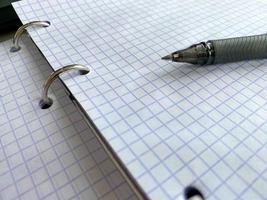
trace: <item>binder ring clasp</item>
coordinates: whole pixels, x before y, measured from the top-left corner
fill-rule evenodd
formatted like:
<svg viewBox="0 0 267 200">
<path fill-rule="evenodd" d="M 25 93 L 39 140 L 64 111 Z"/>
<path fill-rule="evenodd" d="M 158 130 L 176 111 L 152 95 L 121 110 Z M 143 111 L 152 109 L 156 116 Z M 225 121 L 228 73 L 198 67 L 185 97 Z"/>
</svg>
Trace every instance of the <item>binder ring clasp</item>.
<svg viewBox="0 0 267 200">
<path fill-rule="evenodd" d="M 27 23 L 19 27 L 15 34 L 13 38 L 13 45 L 10 50 L 10 52 L 16 52 L 20 50 L 22 48 L 19 45 L 19 40 L 21 36 L 25 31 L 27 27 L 34 26 L 46 27 L 50 26 L 51 23 L 48 21 L 33 21 L 28 23 Z"/>
<path fill-rule="evenodd" d="M 48 91 L 50 86 L 55 79 L 60 75 L 66 72 L 73 70 L 78 70 L 80 74 L 80 75 L 84 75 L 89 73 L 90 71 L 90 69 L 82 65 L 76 64 L 71 64 L 73 65 L 68 65 L 61 68 L 51 73 L 45 81 L 43 85 L 42 98 L 39 103 L 39 105 L 42 109 L 46 109 L 50 107 L 53 103 L 53 100 L 49 97 L 48 96 Z"/>
</svg>

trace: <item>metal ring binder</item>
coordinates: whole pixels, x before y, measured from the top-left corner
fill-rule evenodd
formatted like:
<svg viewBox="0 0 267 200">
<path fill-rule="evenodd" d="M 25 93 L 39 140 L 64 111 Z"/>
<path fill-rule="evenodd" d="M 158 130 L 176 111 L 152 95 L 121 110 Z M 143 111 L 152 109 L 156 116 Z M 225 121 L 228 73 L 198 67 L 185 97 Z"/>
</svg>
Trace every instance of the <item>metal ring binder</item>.
<svg viewBox="0 0 267 200">
<path fill-rule="evenodd" d="M 48 21 L 33 21 L 28 23 L 27 23 L 21 26 L 16 32 L 13 38 L 13 47 L 11 47 L 10 52 L 16 52 L 20 50 L 21 48 L 18 43 L 21 36 L 26 29 L 27 27 L 32 26 L 39 26 L 46 27 L 50 26 L 51 23 Z"/>
<path fill-rule="evenodd" d="M 68 65 L 61 68 L 51 73 L 46 80 L 43 85 L 42 98 L 39 103 L 39 105 L 42 109 L 46 109 L 50 107 L 53 103 L 53 101 L 52 99 L 48 97 L 48 90 L 53 81 L 61 74 L 71 70 L 78 70 L 81 75 L 84 75 L 90 72 L 89 68 L 86 67 L 82 65 L 76 64 L 71 64 L 73 65 Z"/>
</svg>

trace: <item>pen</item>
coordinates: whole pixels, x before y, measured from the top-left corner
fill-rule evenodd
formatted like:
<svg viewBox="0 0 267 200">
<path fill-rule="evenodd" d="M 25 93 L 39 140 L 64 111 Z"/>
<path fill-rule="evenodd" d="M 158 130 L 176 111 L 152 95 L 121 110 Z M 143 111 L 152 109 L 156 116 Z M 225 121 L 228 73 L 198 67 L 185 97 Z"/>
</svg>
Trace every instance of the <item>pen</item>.
<svg viewBox="0 0 267 200">
<path fill-rule="evenodd" d="M 164 60 L 169 60 L 175 62 L 183 62 L 200 65 L 206 65 L 231 62 L 246 60 L 259 59 L 267 58 L 267 34 L 261 34 L 263 35 L 258 35 L 242 37 L 224 39 L 214 40 L 210 40 L 206 42 L 201 42 L 193 45 L 185 49 L 179 50 L 170 54 L 161 58 Z"/>
</svg>

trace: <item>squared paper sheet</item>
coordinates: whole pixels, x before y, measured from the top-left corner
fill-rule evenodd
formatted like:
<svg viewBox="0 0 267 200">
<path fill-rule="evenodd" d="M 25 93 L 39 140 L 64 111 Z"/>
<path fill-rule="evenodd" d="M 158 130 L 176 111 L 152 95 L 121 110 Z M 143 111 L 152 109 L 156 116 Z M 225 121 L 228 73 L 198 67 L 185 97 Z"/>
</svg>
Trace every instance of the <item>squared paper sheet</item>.
<svg viewBox="0 0 267 200">
<path fill-rule="evenodd" d="M 67 199 L 75 199 L 94 200 L 101 199 L 105 200 L 130 199 L 136 199 L 135 196 L 88 127 L 81 115 L 64 91 L 64 86 L 58 81 L 54 82 L 51 88 L 50 95 L 54 101 L 52 107 L 46 110 L 40 109 L 38 105 L 41 93 L 41 87 L 45 79 L 52 70 L 35 46 L 33 42 L 28 38 L 24 38 L 21 51 L 14 53 L 10 53 L 9 50 L 12 44 L 11 40 L 4 42 L 0 44 L 0 89 L 1 93 L 0 106 L 0 136 L 1 140 L 0 145 L 0 199 L 3 200 L 19 199 L 23 200 L 38 199 L 45 199 L 49 200 L 56 199 L 60 200 Z"/>
<path fill-rule="evenodd" d="M 232 0 L 224 1 L 190 0 L 186 1 L 176 0 L 163 1 L 137 0 L 118 1 L 112 0 L 100 0 L 96 1 L 84 0 L 73 1 L 65 0 L 49 1 L 25 0 L 13 4 L 22 22 L 26 23 L 35 20 L 50 20 L 51 26 L 47 28 L 28 28 L 29 33 L 52 67 L 56 69 L 63 65 L 77 63 L 86 65 L 92 69 L 92 73 L 85 77 L 75 77 L 63 80 L 65 83 L 134 177 L 151 199 L 181 199 L 184 187 L 190 184 L 196 185 L 208 199 L 266 199 L 267 195 L 267 87 L 267 60 L 260 60 L 212 66 L 198 67 L 187 64 L 165 62 L 160 60 L 161 56 L 194 43 L 211 39 L 267 33 L 267 4 L 262 1 Z"/>
</svg>

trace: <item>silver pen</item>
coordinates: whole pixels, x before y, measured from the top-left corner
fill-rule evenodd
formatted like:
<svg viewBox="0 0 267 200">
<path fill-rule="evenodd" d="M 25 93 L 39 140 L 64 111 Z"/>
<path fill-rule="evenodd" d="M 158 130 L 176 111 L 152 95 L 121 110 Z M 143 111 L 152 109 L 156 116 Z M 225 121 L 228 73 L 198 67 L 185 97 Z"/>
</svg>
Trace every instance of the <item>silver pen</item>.
<svg viewBox="0 0 267 200">
<path fill-rule="evenodd" d="M 245 60 L 260 59 L 267 58 L 267 34 L 261 34 L 263 35 L 258 35 L 243 37 L 232 38 L 215 40 L 210 40 L 206 42 L 202 42 L 191 46 L 185 49 L 179 50 L 170 54 L 161 58 L 164 60 L 169 60 L 175 62 L 184 62 L 194 64 L 202 65 L 206 65 L 222 63 L 233 62 Z"/>
</svg>

